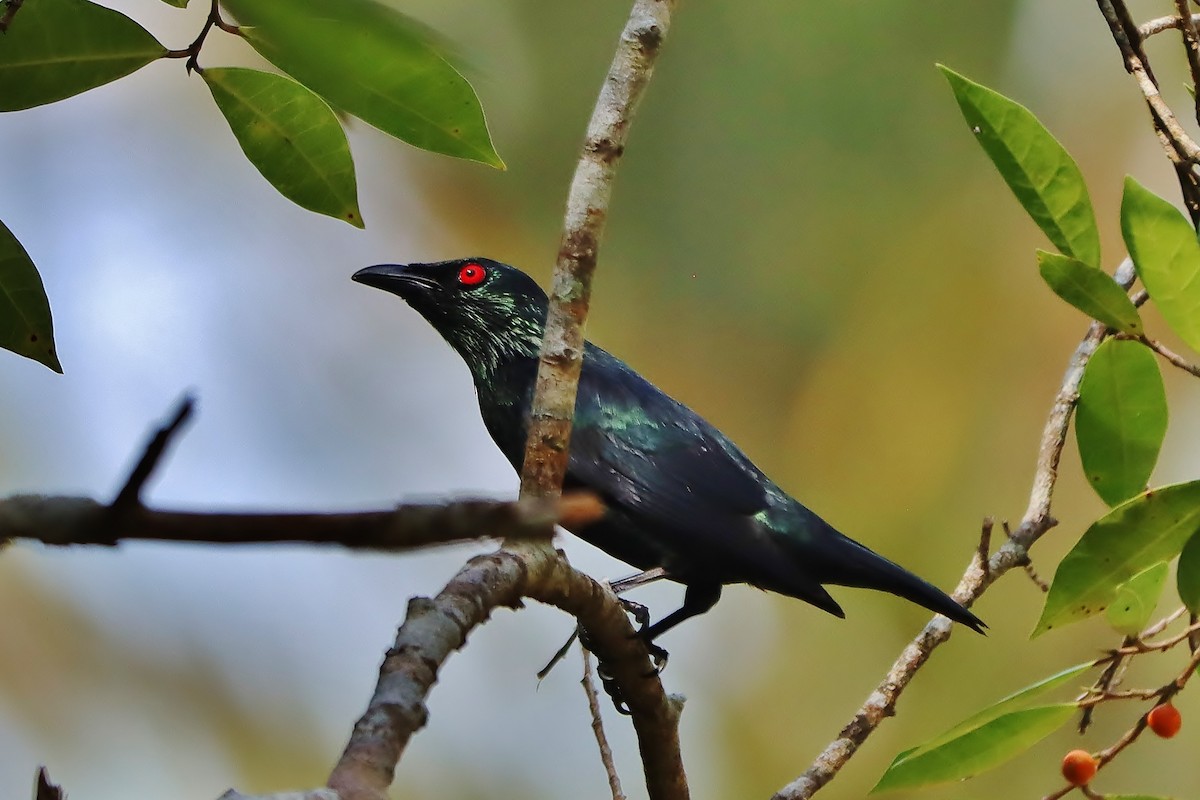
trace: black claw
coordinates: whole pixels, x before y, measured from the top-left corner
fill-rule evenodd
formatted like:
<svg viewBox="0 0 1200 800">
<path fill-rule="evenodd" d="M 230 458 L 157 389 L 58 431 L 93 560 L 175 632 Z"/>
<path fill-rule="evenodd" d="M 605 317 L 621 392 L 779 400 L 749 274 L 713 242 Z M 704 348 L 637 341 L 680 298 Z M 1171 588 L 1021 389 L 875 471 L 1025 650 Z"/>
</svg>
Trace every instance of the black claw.
<svg viewBox="0 0 1200 800">
<path fill-rule="evenodd" d="M 652 642 L 644 642 L 654 664 L 654 669 L 648 677 L 660 675 L 665 670 L 669 660 L 669 652 L 664 648 Z"/>
<path fill-rule="evenodd" d="M 625 598 L 618 598 L 626 613 L 630 615 L 639 627 L 639 634 L 649 627 L 650 621 L 650 612 L 647 606 Z"/>
</svg>

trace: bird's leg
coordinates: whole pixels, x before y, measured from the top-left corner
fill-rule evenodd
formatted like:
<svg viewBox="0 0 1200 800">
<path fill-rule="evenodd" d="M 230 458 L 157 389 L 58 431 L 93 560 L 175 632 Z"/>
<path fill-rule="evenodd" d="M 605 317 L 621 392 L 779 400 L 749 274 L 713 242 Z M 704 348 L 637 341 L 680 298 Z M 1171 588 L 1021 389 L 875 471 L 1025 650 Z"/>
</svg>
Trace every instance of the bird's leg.
<svg viewBox="0 0 1200 800">
<path fill-rule="evenodd" d="M 715 605 L 721 596 L 721 583 L 689 583 L 686 588 L 683 605 L 678 609 L 639 633 L 649 648 L 654 639 L 689 618 L 705 613 Z"/>
<path fill-rule="evenodd" d="M 667 570 L 661 566 L 644 571 L 613 581 L 608 582 L 610 589 L 618 596 L 628 591 L 661 579 L 670 578 Z"/>
</svg>

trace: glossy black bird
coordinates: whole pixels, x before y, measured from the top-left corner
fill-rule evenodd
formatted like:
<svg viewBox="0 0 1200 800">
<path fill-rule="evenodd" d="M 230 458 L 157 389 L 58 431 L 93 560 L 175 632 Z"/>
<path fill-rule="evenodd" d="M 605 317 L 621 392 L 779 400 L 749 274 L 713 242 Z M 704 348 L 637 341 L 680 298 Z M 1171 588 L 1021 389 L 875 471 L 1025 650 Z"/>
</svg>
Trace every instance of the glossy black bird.
<svg viewBox="0 0 1200 800">
<path fill-rule="evenodd" d="M 744 583 L 804 600 L 841 618 L 845 614 L 821 584 L 869 588 L 896 594 L 981 632 L 983 622 L 931 584 L 842 534 L 767 478 L 727 437 L 688 408 L 666 395 L 621 361 L 589 342 L 585 345 L 565 487 L 585 487 L 601 495 L 609 509 L 604 518 L 572 532 L 615 557 L 642 570 L 664 567 L 670 579 L 686 585 L 684 605 L 642 632 L 648 642 L 683 620 L 707 611 L 718 601 L 723 584 Z M 483 420 L 493 440 L 516 470 L 522 468 L 528 420 L 548 302 L 545 292 L 521 270 L 483 257 L 426 264 L 378 265 L 355 272 L 353 280 L 397 294 L 428 321 L 463 358 L 472 373 Z"/>
</svg>

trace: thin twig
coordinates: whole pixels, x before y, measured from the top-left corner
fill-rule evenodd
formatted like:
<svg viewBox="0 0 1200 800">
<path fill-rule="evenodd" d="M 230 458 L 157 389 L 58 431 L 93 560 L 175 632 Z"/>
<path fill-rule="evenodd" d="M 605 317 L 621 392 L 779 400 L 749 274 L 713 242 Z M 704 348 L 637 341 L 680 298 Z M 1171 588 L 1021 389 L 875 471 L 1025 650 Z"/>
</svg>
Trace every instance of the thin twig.
<svg viewBox="0 0 1200 800">
<path fill-rule="evenodd" d="M 994 519 L 989 516 L 984 518 L 982 525 L 980 539 L 977 549 L 977 562 L 981 570 L 986 574 L 989 566 L 988 564 L 991 546 L 991 535 L 994 525 Z"/>
<path fill-rule="evenodd" d="M 1149 108 L 1154 128 L 1168 158 L 1174 166 L 1186 206 L 1194 224 L 1200 219 L 1200 183 L 1192 167 L 1200 161 L 1200 148 L 1186 132 L 1162 97 L 1142 45 L 1140 29 L 1133 22 L 1123 0 L 1097 0 L 1098 6 L 1121 53 L 1126 69 L 1134 78 Z"/>
<path fill-rule="evenodd" d="M 132 508 L 140 504 L 140 493 L 146 482 L 160 462 L 168 446 L 194 412 L 195 400 L 191 395 L 184 395 L 179 402 L 177 408 L 170 421 L 156 432 L 147 444 L 141 457 L 111 505 L 119 513 Z"/>
<path fill-rule="evenodd" d="M 1127 663 L 1128 657 L 1123 655 L 1117 655 L 1107 665 L 1094 685 L 1076 700 L 1079 702 L 1094 694 L 1100 697 L 1111 696 L 1114 687 L 1119 681 L 1124 668 Z M 1084 705 L 1077 728 L 1079 734 L 1085 734 L 1092 722 L 1094 714 L 1095 702 L 1090 702 Z M 1125 637 L 1122 646 L 1127 646 L 1136 641 L 1136 637 Z"/>
<path fill-rule="evenodd" d="M 1181 28 L 1182 20 L 1179 16 L 1172 15 L 1153 19 L 1139 26 L 1139 35 L 1144 39 L 1162 32 L 1169 30 Z M 1193 25 L 1200 23 L 1200 14 L 1192 14 L 1191 18 Z"/>
<path fill-rule="evenodd" d="M 1080 382 L 1087 362 L 1106 335 L 1107 329 L 1101 323 L 1093 323 L 1073 353 L 1043 430 L 1029 505 L 1020 525 L 1007 542 L 991 555 L 985 570 L 975 552 L 952 596 L 957 601 L 969 606 L 997 579 L 1014 567 L 1027 564 L 1029 548 L 1056 523 L 1050 512 L 1058 465 L 1066 439 L 1069 422 L 1077 401 Z M 904 649 L 884 678 L 835 739 L 827 745 L 803 774 L 775 794 L 772 800 L 806 800 L 833 779 L 882 721 L 893 713 L 900 695 L 935 649 L 949 638 L 953 626 L 946 617 L 936 616 Z M 1127 257 L 1117 269 L 1114 279 L 1127 290 L 1135 278 L 1132 263 Z"/>
<path fill-rule="evenodd" d="M 7 33 L 11 25 L 16 14 L 22 5 L 24 0 L 5 0 L 5 9 L 4 13 L 0 18 L 0 34 Z"/>
<path fill-rule="evenodd" d="M 586 648 L 582 648 L 583 673 L 581 684 L 584 689 L 592 721 L 591 726 L 596 739 L 602 763 L 606 772 L 613 800 L 625 800 L 612 752 L 604 728 L 599 699 L 593 680 L 591 654 Z"/>
<path fill-rule="evenodd" d="M 1180 355 L 1171 350 L 1157 340 L 1151 339 L 1143 335 L 1137 339 L 1157 353 L 1172 365 L 1196 377 L 1200 377 L 1200 366 L 1190 362 L 1185 359 Z"/>
<path fill-rule="evenodd" d="M 1200 87 L 1200 36 L 1197 32 L 1196 23 L 1192 18 L 1189 5 L 1190 0 L 1175 0 L 1176 9 L 1179 16 L 1180 23 L 1179 28 L 1182 35 L 1193 85 L 1193 89 Z M 1200 98 L 1194 103 L 1197 121 L 1200 122 Z"/>
<path fill-rule="evenodd" d="M 48 773 L 45 767 L 42 766 L 38 768 L 35 779 L 35 785 L 34 800 L 66 800 L 66 796 L 61 787 L 52 783 L 48 777 Z"/>
<path fill-rule="evenodd" d="M 592 116 L 568 196 L 562 237 L 550 293 L 550 305 L 542 345 L 521 481 L 521 495 L 549 496 L 558 493 L 565 475 L 578 380 L 582 364 L 585 325 L 600 238 L 605 225 L 615 171 L 623 153 L 634 111 L 650 78 L 678 0 L 635 0 Z"/>
</svg>

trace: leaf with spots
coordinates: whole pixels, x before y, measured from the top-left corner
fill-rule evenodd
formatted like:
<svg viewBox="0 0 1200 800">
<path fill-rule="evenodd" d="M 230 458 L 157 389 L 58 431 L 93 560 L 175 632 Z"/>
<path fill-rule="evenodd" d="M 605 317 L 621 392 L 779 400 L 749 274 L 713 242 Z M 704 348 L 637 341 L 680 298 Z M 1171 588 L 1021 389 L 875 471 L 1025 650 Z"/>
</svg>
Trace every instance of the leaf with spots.
<svg viewBox="0 0 1200 800">
<path fill-rule="evenodd" d="M 202 75 L 248 159 L 278 191 L 301 207 L 344 220 L 362 229 L 363 223 L 358 206 L 355 171 L 346 136 L 335 114 L 320 97 L 288 77 L 244 68 L 209 68 Z"/>
<path fill-rule="evenodd" d="M 1115 598 L 1108 608 L 1106 614 L 1108 622 L 1116 631 L 1126 636 L 1136 636 L 1147 626 L 1157 605 L 1169 573 L 1169 563 L 1160 562 L 1141 572 L 1119 587 Z"/>
<path fill-rule="evenodd" d="M 0 222 L 0 347 L 35 360 L 61 374 L 62 368 L 55 351 L 51 313 L 40 275 L 24 248 L 4 224 Z"/>
<path fill-rule="evenodd" d="M 1139 573 L 1162 561 L 1171 561 L 1200 527 L 1200 480 L 1149 490 L 1118 506 L 1092 524 L 1058 566 L 1040 619 L 1032 633 L 1035 637 L 1049 630 L 1104 612 L 1116 598 L 1120 587 Z"/>
<path fill-rule="evenodd" d="M 58 101 L 123 77 L 166 54 L 166 50 L 155 38 L 132 19 L 116 11 L 85 0 L 31 0 L 24 5 L 0 44 L 0 111 L 15 111 Z"/>
<path fill-rule="evenodd" d="M 1109 339 L 1101 344 L 1086 365 L 1079 392 L 1075 432 L 1085 474 L 1094 489 L 1111 507 L 1145 490 L 1161 449 L 1168 423 L 1168 406 L 1162 377 L 1155 355 L 1138 341 Z"/>
<path fill-rule="evenodd" d="M 491 141 L 481 105 L 472 87 L 445 56 L 445 48 L 422 24 L 375 0 L 288 0 L 227 0 L 222 4 L 238 19 L 247 42 L 268 60 L 329 101 L 333 105 L 416 147 L 500 168 L 504 166 Z"/>
<path fill-rule="evenodd" d="M 949 82 L 964 117 L 982 147 L 1028 214 L 1061 252 L 1091 266 L 1100 266 L 1100 239 L 1088 190 L 1078 166 L 1065 149 L 1030 111 L 1014 101 L 939 64 L 940 69 Z"/>
</svg>

